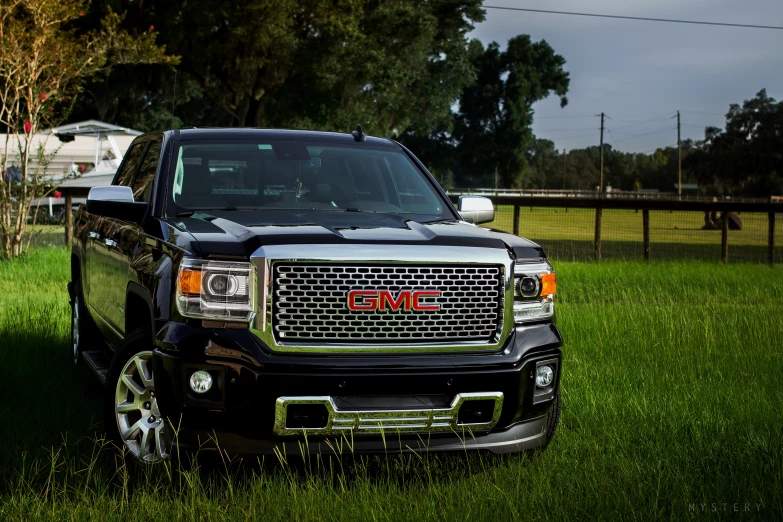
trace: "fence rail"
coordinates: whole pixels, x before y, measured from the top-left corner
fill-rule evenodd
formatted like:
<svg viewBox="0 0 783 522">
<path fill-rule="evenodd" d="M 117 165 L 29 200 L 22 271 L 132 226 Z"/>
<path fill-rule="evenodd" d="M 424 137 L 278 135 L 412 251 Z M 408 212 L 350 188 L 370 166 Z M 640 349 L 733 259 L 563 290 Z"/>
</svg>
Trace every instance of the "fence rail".
<svg viewBox="0 0 783 522">
<path fill-rule="evenodd" d="M 576 198 L 597 199 L 601 196 L 599 192 L 590 190 L 525 189 L 507 189 L 473 188 L 471 189 L 455 189 L 447 190 L 446 193 L 451 196 L 468 195 L 475 195 L 489 197 L 509 197 L 522 198 L 526 197 L 545 198 L 567 198 L 572 199 Z M 725 202 L 763 203 L 783 201 L 783 196 L 775 196 L 763 198 L 751 197 L 716 197 L 697 194 L 687 194 L 679 195 L 673 192 L 615 191 L 605 192 L 602 199 L 659 200 L 714 202 L 712 201 Z"/>
<path fill-rule="evenodd" d="M 491 197 L 496 209 L 496 219 L 489 226 L 527 237 L 544 246 L 551 257 L 600 260 L 605 257 L 634 257 L 644 259 L 719 259 L 728 263 L 730 243 L 735 245 L 733 259 L 774 264 L 781 261 L 781 245 L 780 230 L 775 228 L 777 215 L 783 213 L 783 201 L 768 199 L 764 202 L 740 201 L 641 199 L 553 196 L 549 197 L 506 195 Z M 459 199 L 459 194 L 448 194 L 455 205 Z M 743 227 L 735 231 L 733 223 Z"/>
</svg>

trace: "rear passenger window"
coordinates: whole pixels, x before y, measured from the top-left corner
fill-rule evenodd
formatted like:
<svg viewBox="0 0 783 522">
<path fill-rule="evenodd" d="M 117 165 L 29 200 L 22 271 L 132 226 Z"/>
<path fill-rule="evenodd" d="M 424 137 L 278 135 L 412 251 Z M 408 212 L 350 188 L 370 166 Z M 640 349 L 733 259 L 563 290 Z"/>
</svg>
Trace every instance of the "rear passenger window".
<svg viewBox="0 0 783 522">
<path fill-rule="evenodd" d="M 133 144 L 125 156 L 119 170 L 115 176 L 115 185 L 131 186 L 136 172 L 142 159 L 142 156 L 147 145 L 147 142 Z"/>
<path fill-rule="evenodd" d="M 156 173 L 161 151 L 162 141 L 157 139 L 150 142 L 150 144 L 139 171 L 133 184 L 134 199 L 137 201 L 149 202 L 154 178 Z"/>
</svg>

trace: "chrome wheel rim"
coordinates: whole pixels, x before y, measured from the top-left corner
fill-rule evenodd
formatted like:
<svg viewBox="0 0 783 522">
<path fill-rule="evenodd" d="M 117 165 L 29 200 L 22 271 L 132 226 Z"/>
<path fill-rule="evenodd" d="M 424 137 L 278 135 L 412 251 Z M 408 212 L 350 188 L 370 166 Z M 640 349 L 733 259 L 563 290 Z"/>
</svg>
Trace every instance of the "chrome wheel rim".
<svg viewBox="0 0 783 522">
<path fill-rule="evenodd" d="M 115 414 L 121 439 L 130 453 L 142 462 L 152 464 L 166 460 L 170 457 L 171 429 L 160 414 L 155 393 L 151 363 L 152 351 L 144 351 L 136 354 L 123 367 L 116 385 Z"/>
<path fill-rule="evenodd" d="M 80 336 L 79 327 L 80 323 L 79 310 L 79 298 L 77 297 L 73 299 L 72 308 L 72 343 L 74 364 L 78 364 L 79 354 L 79 344 Z"/>
</svg>

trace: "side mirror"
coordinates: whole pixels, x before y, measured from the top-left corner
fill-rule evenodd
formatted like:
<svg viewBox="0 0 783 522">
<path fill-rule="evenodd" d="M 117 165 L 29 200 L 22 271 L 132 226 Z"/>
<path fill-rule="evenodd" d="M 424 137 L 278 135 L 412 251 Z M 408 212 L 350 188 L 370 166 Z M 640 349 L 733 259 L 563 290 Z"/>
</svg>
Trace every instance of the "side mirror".
<svg viewBox="0 0 783 522">
<path fill-rule="evenodd" d="M 146 216 L 148 210 L 149 204 L 145 202 L 135 202 L 132 189 L 125 186 L 101 186 L 91 188 L 88 196 L 86 205 L 88 213 L 108 217 L 114 218 L 138 224 L 141 224 Z"/>
<path fill-rule="evenodd" d="M 463 220 L 475 224 L 487 223 L 494 220 L 494 209 L 492 201 L 486 197 L 476 196 L 460 196 L 458 206 L 458 210 Z"/>
</svg>

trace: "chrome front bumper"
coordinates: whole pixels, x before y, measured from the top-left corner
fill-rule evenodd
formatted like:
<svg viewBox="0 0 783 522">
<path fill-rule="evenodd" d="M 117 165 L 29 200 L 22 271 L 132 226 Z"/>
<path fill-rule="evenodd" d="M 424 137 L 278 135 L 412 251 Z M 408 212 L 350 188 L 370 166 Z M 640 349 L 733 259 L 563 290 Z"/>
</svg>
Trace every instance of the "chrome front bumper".
<svg viewBox="0 0 783 522">
<path fill-rule="evenodd" d="M 287 440 L 262 440 L 250 439 L 236 434 L 211 431 L 192 432 L 176 441 L 182 451 L 219 451 L 234 455 L 270 455 L 277 459 L 310 455 L 333 456 L 353 456 L 365 454 L 378 454 L 425 453 L 487 451 L 496 454 L 505 454 L 531 450 L 541 447 L 546 443 L 547 416 L 543 415 L 520 422 L 501 430 L 477 434 L 463 428 L 455 433 L 397 435 L 392 432 L 382 436 L 354 438 L 351 431 L 334 437 Z"/>
<path fill-rule="evenodd" d="M 447 407 L 440 407 L 429 405 L 424 401 L 413 398 L 400 398 L 400 403 L 407 399 L 407 404 L 390 404 L 375 408 L 368 408 L 363 404 L 352 405 L 349 400 L 338 400 L 329 396 L 288 396 L 278 398 L 276 402 L 274 432 L 277 436 L 294 435 L 302 435 L 327 436 L 347 433 L 356 435 L 387 434 L 394 433 L 415 434 L 440 432 L 483 431 L 492 429 L 497 423 L 501 415 L 504 397 L 502 392 L 458 393 Z M 287 423 L 288 409 L 292 405 L 316 405 L 323 406 L 327 413 L 322 426 L 309 428 L 292 427 Z M 491 417 L 484 422 L 461 423 L 459 419 L 460 408 L 467 403 L 475 401 L 490 401 L 494 403 Z"/>
</svg>

